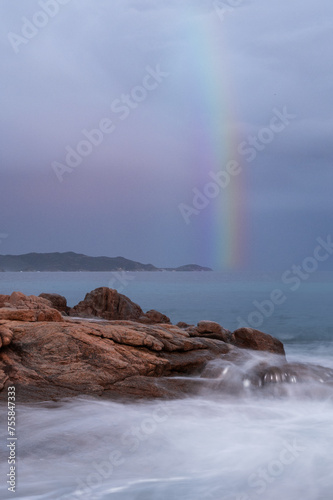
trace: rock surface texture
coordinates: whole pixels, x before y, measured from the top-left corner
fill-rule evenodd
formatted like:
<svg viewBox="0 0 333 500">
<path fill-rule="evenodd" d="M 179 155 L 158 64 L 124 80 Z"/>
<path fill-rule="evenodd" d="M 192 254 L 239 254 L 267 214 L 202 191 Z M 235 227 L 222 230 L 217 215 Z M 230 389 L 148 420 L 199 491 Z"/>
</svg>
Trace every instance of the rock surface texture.
<svg viewBox="0 0 333 500">
<path fill-rule="evenodd" d="M 263 351 L 284 355 L 285 354 L 284 347 L 281 341 L 269 335 L 257 330 L 249 328 L 240 328 L 233 332 L 231 338 L 231 342 L 235 345 L 241 348 Z"/>
<path fill-rule="evenodd" d="M 70 310 L 71 317 L 65 318 L 55 307 L 66 307 L 63 300 L 51 298 L 45 293 L 42 297 L 28 296 L 15 292 L 9 296 L 0 295 L 0 398 L 6 399 L 6 387 L 15 384 L 20 401 L 41 401 L 83 394 L 113 398 L 171 398 L 196 392 L 210 378 L 219 380 L 219 391 L 223 387 L 222 374 L 237 372 L 229 367 L 245 360 L 249 367 L 247 375 L 240 370 L 233 380 L 239 379 L 241 388 L 246 376 L 249 383 L 259 386 L 269 382 L 290 381 L 296 375 L 293 366 L 286 363 L 283 346 L 277 339 L 258 331 L 244 328 L 231 333 L 212 321 L 201 321 L 196 327 L 182 323 L 177 326 L 171 324 L 169 318 L 156 311 L 150 311 L 145 314 L 139 306 L 113 289 L 100 288 L 86 295 L 86 299 Z M 79 316 L 88 316 L 91 320 L 76 318 Z M 310 376 L 303 368 L 303 377 Z M 324 376 L 317 371 L 316 376 Z"/>
<path fill-rule="evenodd" d="M 43 293 L 38 296 L 45 299 L 46 299 L 51 303 L 53 308 L 66 315 L 68 315 L 69 311 L 70 311 L 70 307 L 67 306 L 67 300 L 64 296 L 54 293 Z"/>
</svg>

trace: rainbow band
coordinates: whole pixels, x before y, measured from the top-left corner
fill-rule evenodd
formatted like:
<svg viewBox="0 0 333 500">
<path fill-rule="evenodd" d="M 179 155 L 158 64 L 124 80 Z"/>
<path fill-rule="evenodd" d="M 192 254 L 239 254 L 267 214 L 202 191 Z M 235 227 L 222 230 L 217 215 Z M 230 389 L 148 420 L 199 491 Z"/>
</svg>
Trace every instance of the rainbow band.
<svg viewBox="0 0 333 500">
<path fill-rule="evenodd" d="M 191 94 L 192 104 L 192 111 L 189 129 L 191 137 L 190 142 L 194 148 L 192 174 L 194 185 L 200 190 L 213 179 L 209 176 L 210 171 L 218 172 L 225 169 L 228 161 L 235 160 L 240 164 L 240 174 L 231 178 L 227 187 L 221 188 L 218 196 L 210 201 L 210 205 L 205 209 L 206 215 L 209 219 L 209 227 L 203 227 L 199 220 L 201 213 L 194 222 L 198 231 L 197 246 L 197 262 L 210 263 L 214 270 L 233 271 L 241 269 L 246 265 L 247 249 L 247 231 L 245 173 L 244 159 L 239 155 L 237 148 L 240 141 L 232 126 L 235 122 L 235 107 L 226 50 L 221 44 L 221 36 L 223 25 L 217 16 L 208 16 L 205 20 L 201 18 L 191 22 L 188 33 L 186 60 L 186 80 L 192 82 Z M 216 27 L 220 30 L 215 39 Z"/>
</svg>

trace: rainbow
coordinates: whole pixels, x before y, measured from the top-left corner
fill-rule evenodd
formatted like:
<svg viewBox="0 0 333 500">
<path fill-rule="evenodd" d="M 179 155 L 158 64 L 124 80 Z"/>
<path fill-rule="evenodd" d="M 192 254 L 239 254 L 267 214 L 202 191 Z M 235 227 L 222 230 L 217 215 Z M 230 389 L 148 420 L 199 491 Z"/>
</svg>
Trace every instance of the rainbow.
<svg viewBox="0 0 333 500">
<path fill-rule="evenodd" d="M 235 160 L 240 164 L 240 174 L 232 177 L 227 187 L 222 188 L 216 199 L 211 200 L 204 214 L 200 214 L 193 223 L 196 227 L 197 262 L 209 263 L 215 270 L 236 271 L 245 267 L 247 263 L 247 254 L 246 179 L 246 170 L 243 159 L 236 150 L 241 141 L 233 127 L 237 117 L 235 102 L 232 87 L 232 72 L 228 64 L 227 52 L 222 43 L 223 24 L 215 13 L 204 18 L 199 17 L 191 21 L 186 37 L 187 75 L 192 84 L 191 93 L 192 102 L 191 117 L 189 124 L 190 142 L 193 148 L 192 183 L 199 189 L 212 180 L 209 176 L 210 171 L 218 172 L 224 170 L 228 161 Z M 204 222 L 200 222 L 201 215 Z"/>
</svg>

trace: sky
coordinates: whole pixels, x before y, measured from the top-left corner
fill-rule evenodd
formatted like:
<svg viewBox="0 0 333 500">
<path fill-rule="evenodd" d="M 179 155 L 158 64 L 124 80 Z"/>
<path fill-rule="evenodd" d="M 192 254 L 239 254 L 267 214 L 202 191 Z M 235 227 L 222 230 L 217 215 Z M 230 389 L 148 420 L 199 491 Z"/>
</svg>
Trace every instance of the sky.
<svg viewBox="0 0 333 500">
<path fill-rule="evenodd" d="M 1 115 L 0 254 L 73 251 L 93 256 L 119 256 L 163 267 L 194 263 L 216 269 L 286 270 L 312 256 L 319 237 L 325 240 L 332 234 L 333 183 L 332 155 L 333 115 L 333 70 L 331 52 L 333 44 L 333 5 L 331 0 L 225 0 L 19 0 L 14 2 L 0 0 Z M 320 263 L 322 270 L 333 269 L 332 258 Z M 229 170 L 222 183 L 212 183 L 212 174 L 223 176 Z"/>
</svg>

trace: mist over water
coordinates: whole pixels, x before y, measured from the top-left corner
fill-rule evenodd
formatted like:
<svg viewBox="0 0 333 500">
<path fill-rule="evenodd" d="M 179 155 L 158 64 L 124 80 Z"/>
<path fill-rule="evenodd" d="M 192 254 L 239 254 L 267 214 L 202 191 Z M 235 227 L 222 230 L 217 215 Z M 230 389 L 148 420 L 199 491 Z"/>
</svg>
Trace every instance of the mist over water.
<svg viewBox="0 0 333 500">
<path fill-rule="evenodd" d="M 3 445 L 0 499 L 17 498 L 21 500 L 206 500 L 329 500 L 333 495 L 333 375 L 330 299 L 333 285 L 327 282 L 321 287 L 321 283 L 305 283 L 299 293 L 294 294 L 265 321 L 260 329 L 281 338 L 285 344 L 288 361 L 323 366 L 323 370 L 312 369 L 312 375 L 303 377 L 296 367 L 291 373 L 273 371 L 265 384 L 253 375 L 253 366 L 263 358 L 275 363 L 274 356 L 258 354 L 254 357 L 246 357 L 237 364 L 215 359 L 193 382 L 197 385 L 196 395 L 171 401 L 131 402 L 117 402 L 79 398 L 49 403 L 17 406 L 18 466 L 16 495 L 8 492 L 4 480 L 8 471 L 7 452 Z M 148 275 L 144 273 L 134 278 L 123 292 L 146 309 L 154 307 L 171 316 L 173 321 L 181 319 L 194 323 L 200 319 L 216 319 L 224 326 L 232 328 L 236 315 L 251 312 L 254 300 L 264 300 L 277 283 L 252 280 L 229 283 L 214 274 L 194 273 L 186 276 L 175 273 Z M 108 272 L 103 279 L 93 273 L 84 273 L 74 282 L 73 277 L 52 273 L 37 273 L 33 277 L 19 273 L 17 281 L 5 284 L 6 276 L 2 275 L 4 294 L 17 289 L 27 293 L 56 292 L 71 296 L 74 303 L 82 299 L 85 293 L 98 286 L 107 286 Z M 1 406 L 0 422 L 6 422 L 6 408 Z M 2 426 L 1 444 L 6 443 L 6 429 Z"/>
<path fill-rule="evenodd" d="M 19 461 L 17 498 L 27 500 L 66 499 L 99 500 L 106 499 L 125 500 L 209 499 L 246 500 L 251 499 L 329 500 L 333 487 L 333 460 L 331 451 L 333 444 L 333 412 L 332 397 L 308 397 L 290 389 L 289 394 L 282 397 L 252 395 L 237 397 L 202 392 L 199 396 L 180 400 L 130 404 L 83 399 L 18 407 L 19 436 L 18 455 Z M 13 497 L 2 487 L 1 498 L 5 499 Z M 7 468 L 2 466 L 1 473 L 3 478 Z"/>
</svg>

